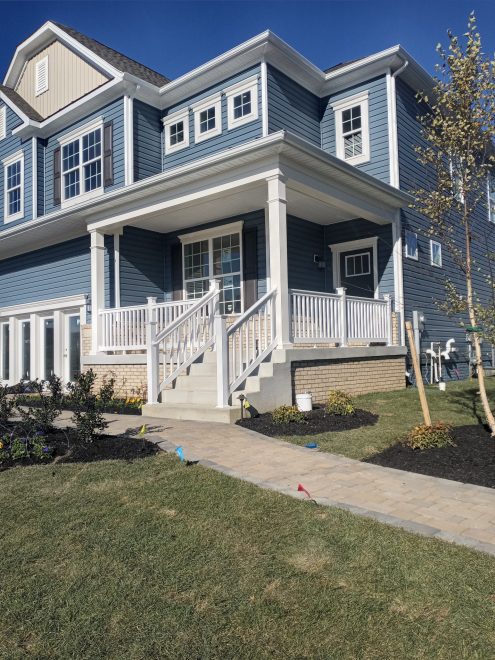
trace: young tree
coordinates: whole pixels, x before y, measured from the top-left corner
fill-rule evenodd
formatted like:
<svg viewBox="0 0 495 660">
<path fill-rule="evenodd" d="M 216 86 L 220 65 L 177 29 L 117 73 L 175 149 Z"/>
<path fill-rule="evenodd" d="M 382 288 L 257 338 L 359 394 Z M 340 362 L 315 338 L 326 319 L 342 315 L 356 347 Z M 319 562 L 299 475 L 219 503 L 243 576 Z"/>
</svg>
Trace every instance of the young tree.
<svg viewBox="0 0 495 660">
<path fill-rule="evenodd" d="M 446 282 L 446 295 L 441 305 L 448 314 L 467 317 L 469 326 L 475 329 L 472 334 L 481 400 L 488 425 L 495 437 L 495 422 L 487 396 L 478 325 L 480 306 L 476 285 L 480 279 L 479 267 L 473 256 L 476 241 L 482 242 L 477 230 L 476 215 L 482 205 L 486 211 L 487 197 L 487 178 L 495 164 L 494 151 L 495 123 L 495 61 L 487 58 L 483 52 L 480 35 L 477 30 L 474 12 L 469 18 L 467 31 L 462 42 L 450 32 L 448 50 L 436 46 L 441 62 L 437 67 L 434 88 L 430 94 L 420 93 L 418 99 L 423 108 L 420 117 L 423 144 L 416 148 L 418 160 L 426 168 L 429 175 L 429 187 L 420 187 L 414 191 L 415 200 L 414 207 L 430 220 L 429 233 L 441 240 L 459 271 L 460 277 Z"/>
</svg>

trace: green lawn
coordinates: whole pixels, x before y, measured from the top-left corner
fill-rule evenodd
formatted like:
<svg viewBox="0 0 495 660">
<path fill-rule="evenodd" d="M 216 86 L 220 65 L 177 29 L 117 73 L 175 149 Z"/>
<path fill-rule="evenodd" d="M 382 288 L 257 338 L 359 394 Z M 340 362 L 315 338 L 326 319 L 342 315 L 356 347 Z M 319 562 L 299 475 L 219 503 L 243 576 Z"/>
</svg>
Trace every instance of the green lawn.
<svg viewBox="0 0 495 660">
<path fill-rule="evenodd" d="M 0 473 L 1 526 L 0 658 L 185 658 L 495 658 L 495 558 L 407 533 L 339 510 L 320 507 L 257 488 L 198 466 L 184 468 L 174 456 L 162 454 L 130 463 L 121 461 L 21 468 Z"/>
<path fill-rule="evenodd" d="M 356 459 L 361 459 L 378 452 L 393 444 L 416 424 L 423 423 L 417 388 L 409 388 L 398 392 L 378 393 L 356 397 L 355 402 L 357 407 L 376 413 L 379 417 L 376 425 L 345 432 L 335 432 L 311 436 L 284 436 L 282 432 L 279 437 L 295 444 L 304 445 L 309 441 L 316 441 L 321 450 L 343 455 Z M 427 387 L 427 396 L 433 421 L 443 421 L 455 426 L 474 424 L 483 418 L 482 410 L 476 381 L 461 381 L 447 384 L 447 392 L 441 393 L 436 386 Z M 495 405 L 495 378 L 487 380 L 489 397 Z"/>
</svg>

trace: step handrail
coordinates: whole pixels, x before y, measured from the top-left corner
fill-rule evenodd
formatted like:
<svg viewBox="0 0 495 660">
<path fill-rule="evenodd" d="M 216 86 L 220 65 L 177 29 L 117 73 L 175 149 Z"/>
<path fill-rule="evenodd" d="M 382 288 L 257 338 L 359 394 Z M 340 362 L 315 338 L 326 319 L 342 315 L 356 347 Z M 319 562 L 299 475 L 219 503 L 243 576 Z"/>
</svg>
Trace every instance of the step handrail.
<svg viewBox="0 0 495 660">
<path fill-rule="evenodd" d="M 207 293 L 188 309 L 169 325 L 157 334 L 155 340 L 157 343 L 162 341 L 175 330 L 198 311 L 202 307 L 207 303 L 218 295 L 218 290 L 211 288 Z"/>
</svg>

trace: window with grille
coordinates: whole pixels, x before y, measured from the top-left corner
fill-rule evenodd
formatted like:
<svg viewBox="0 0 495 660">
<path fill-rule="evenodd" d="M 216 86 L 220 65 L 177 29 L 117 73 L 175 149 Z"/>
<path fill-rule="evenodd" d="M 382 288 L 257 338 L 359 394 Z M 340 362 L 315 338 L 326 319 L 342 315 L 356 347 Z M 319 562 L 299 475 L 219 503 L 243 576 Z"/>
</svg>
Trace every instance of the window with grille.
<svg viewBox="0 0 495 660">
<path fill-rule="evenodd" d="M 368 92 L 356 96 L 333 103 L 332 106 L 335 112 L 336 155 L 352 164 L 356 165 L 370 160 L 370 146 L 368 108 Z"/>
<path fill-rule="evenodd" d="M 22 151 L 3 161 L 4 171 L 4 188 L 5 192 L 4 201 L 4 222 L 9 222 L 23 217 L 24 213 L 23 207 L 24 203 L 23 186 L 24 188 L 24 157 Z"/>
<path fill-rule="evenodd" d="M 62 145 L 61 155 L 62 163 L 62 183 L 63 199 L 66 200 L 98 190 L 102 187 L 102 129 L 100 127 L 82 134 L 73 140 Z"/>
<path fill-rule="evenodd" d="M 225 90 L 227 101 L 228 129 L 232 129 L 252 121 L 258 119 L 258 76 L 251 76 L 250 78 L 235 84 Z"/>
</svg>

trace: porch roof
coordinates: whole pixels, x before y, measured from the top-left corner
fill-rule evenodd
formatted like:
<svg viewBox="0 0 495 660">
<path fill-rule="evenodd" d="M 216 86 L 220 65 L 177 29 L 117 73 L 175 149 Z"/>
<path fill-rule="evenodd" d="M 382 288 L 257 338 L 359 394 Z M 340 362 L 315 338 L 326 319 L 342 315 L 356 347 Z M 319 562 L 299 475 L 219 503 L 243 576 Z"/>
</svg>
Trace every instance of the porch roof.
<svg viewBox="0 0 495 660">
<path fill-rule="evenodd" d="M 271 135 L 158 174 L 74 207 L 57 211 L 0 232 L 0 259 L 26 251 L 28 243 L 34 249 L 79 236 L 93 228 L 108 234 L 126 225 L 136 225 L 157 231 L 166 232 L 263 208 L 266 202 L 266 178 L 280 173 L 287 178 L 287 200 L 289 213 L 324 224 L 360 217 L 379 223 L 391 222 L 397 210 L 409 202 L 410 196 L 384 183 L 288 132 L 281 131 Z"/>
</svg>

